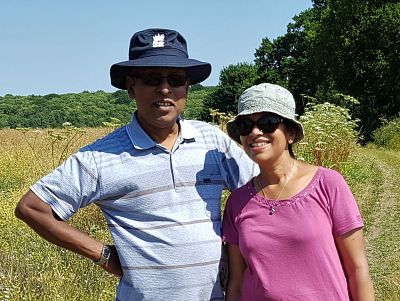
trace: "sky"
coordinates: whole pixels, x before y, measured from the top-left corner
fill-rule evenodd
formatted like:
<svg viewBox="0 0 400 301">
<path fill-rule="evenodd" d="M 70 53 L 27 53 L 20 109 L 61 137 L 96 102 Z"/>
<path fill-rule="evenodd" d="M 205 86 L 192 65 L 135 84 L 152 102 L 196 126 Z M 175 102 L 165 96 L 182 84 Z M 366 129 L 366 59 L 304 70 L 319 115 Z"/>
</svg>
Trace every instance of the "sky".
<svg viewBox="0 0 400 301">
<path fill-rule="evenodd" d="M 262 38 L 274 39 L 285 34 L 289 24 L 294 16 L 312 6 L 312 0 L 204 0 L 200 1 L 182 0 L 147 0 L 141 1 L 129 0 L 34 0 L 1 1 L 0 8 L 0 97 L 6 94 L 19 95 L 44 95 L 52 93 L 60 94 L 102 90 L 110 93 L 118 90 L 110 85 L 109 67 L 115 63 L 128 60 L 128 47 L 131 36 L 137 31 L 153 27 L 174 29 L 180 32 L 187 40 L 189 57 L 211 63 L 213 72 L 201 85 L 213 86 L 218 84 L 220 71 L 227 66 L 244 62 L 253 63 L 255 50 L 261 45 Z"/>
</svg>

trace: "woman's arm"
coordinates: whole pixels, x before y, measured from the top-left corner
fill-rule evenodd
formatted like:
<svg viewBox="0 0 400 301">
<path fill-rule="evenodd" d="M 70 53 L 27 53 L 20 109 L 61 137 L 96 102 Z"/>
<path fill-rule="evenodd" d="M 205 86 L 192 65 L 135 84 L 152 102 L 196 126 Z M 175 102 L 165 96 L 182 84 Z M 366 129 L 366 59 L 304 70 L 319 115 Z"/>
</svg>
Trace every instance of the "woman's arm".
<svg viewBox="0 0 400 301">
<path fill-rule="evenodd" d="M 353 301 L 374 301 L 375 299 L 372 281 L 370 277 L 367 259 L 365 251 L 365 242 L 362 228 L 354 230 L 339 237 L 336 240 L 338 251 L 341 257 L 345 272 L 347 276 L 349 284 L 350 292 Z"/>
<path fill-rule="evenodd" d="M 226 301 L 236 301 L 240 299 L 243 279 L 243 277 L 246 266 L 245 262 L 242 256 L 238 245 L 227 243 L 228 259 L 228 281 L 227 286 Z"/>
</svg>

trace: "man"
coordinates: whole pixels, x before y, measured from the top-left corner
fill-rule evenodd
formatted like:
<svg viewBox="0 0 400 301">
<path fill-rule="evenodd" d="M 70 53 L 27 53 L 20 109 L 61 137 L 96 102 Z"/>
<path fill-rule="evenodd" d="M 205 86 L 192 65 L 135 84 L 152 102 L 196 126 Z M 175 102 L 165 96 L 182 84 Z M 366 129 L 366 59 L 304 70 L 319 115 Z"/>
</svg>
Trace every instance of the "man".
<svg viewBox="0 0 400 301">
<path fill-rule="evenodd" d="M 255 172 L 250 160 L 238 146 L 216 127 L 203 122 L 183 120 L 180 116 L 184 108 L 189 86 L 205 80 L 211 72 L 211 64 L 188 58 L 186 40 L 177 31 L 162 29 L 150 29 L 135 33 L 130 42 L 129 60 L 115 64 L 111 68 L 111 82 L 114 87 L 128 90 L 129 96 L 136 100 L 137 108 L 130 123 L 107 136 L 83 148 L 69 158 L 59 167 L 33 185 L 17 205 L 16 214 L 40 235 L 49 241 L 91 259 L 107 271 L 121 277 L 117 290 L 116 300 L 224 300 L 218 273 L 221 251 L 221 230 L 220 199 L 223 188 L 232 190 L 245 183 Z M 65 223 L 78 209 L 93 203 L 103 211 L 115 245 L 108 246 Z"/>
</svg>

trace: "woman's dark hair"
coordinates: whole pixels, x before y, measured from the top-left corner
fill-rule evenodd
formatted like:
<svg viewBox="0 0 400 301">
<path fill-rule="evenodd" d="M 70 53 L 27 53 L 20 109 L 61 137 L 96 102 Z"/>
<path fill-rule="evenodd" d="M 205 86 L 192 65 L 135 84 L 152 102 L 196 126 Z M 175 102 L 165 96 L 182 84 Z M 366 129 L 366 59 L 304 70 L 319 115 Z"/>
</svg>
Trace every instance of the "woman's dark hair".
<svg viewBox="0 0 400 301">
<path fill-rule="evenodd" d="M 288 144 L 288 149 L 290 156 L 294 159 L 296 159 L 296 157 L 293 150 L 293 146 L 292 144 Z"/>
<path fill-rule="evenodd" d="M 297 137 L 298 131 L 298 127 L 291 121 L 285 118 L 283 122 L 286 128 L 289 132 L 294 133 Z M 288 149 L 290 156 L 294 159 L 296 159 L 296 157 L 293 150 L 293 144 L 288 144 Z"/>
</svg>

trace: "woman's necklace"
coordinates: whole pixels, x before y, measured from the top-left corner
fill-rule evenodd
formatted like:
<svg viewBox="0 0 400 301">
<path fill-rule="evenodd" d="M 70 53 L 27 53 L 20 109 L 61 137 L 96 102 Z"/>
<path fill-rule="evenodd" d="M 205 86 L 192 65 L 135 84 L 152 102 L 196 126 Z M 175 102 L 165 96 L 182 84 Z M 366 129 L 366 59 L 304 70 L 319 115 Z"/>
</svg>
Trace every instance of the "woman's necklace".
<svg viewBox="0 0 400 301">
<path fill-rule="evenodd" d="M 291 177 L 292 176 L 295 165 L 295 161 L 297 160 L 293 160 L 293 164 L 290 172 L 285 182 L 278 195 L 275 199 L 275 200 L 279 200 L 279 198 L 281 194 L 285 188 Z M 262 187 L 260 178 L 258 176 L 257 181 L 258 179 L 258 183 L 261 189 L 261 192 L 264 198 L 267 199 L 266 195 L 264 191 L 264 187 Z M 268 214 L 272 215 L 274 214 L 276 210 L 274 206 L 271 203 L 270 205 L 270 213 Z"/>
</svg>

